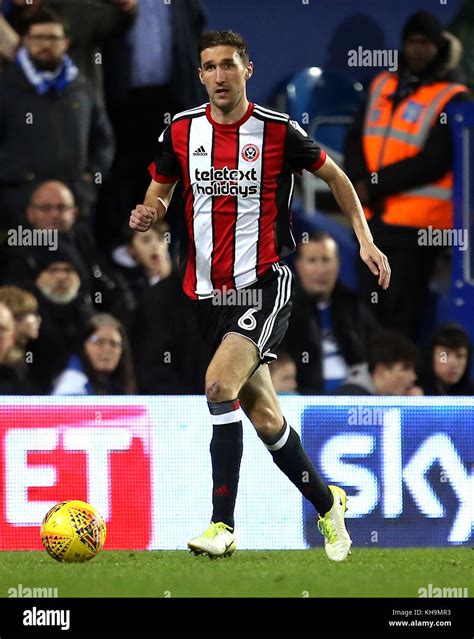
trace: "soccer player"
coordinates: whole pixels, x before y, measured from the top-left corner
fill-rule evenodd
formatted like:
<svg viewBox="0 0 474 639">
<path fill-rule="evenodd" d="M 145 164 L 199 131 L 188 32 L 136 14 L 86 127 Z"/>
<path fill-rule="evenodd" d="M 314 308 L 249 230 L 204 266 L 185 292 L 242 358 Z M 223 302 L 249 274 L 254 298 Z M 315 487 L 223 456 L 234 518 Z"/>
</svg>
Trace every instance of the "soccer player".
<svg viewBox="0 0 474 639">
<path fill-rule="evenodd" d="M 284 336 L 291 310 L 292 275 L 289 268 L 279 260 L 296 248 L 290 222 L 290 206 L 293 188 L 293 173 L 307 169 L 327 182 L 342 210 L 351 221 L 360 244 L 360 255 L 385 290 L 389 285 L 390 271 L 387 259 L 374 244 L 359 201 L 348 178 L 315 142 L 288 116 L 254 104 L 247 99 L 246 84 L 254 72 L 246 44 L 241 36 L 230 31 L 205 33 L 201 40 L 199 76 L 209 95 L 209 103 L 177 114 L 160 137 L 157 157 L 150 167 L 152 179 L 143 202 L 132 211 L 129 224 L 132 229 L 146 232 L 157 218 L 165 216 L 177 179 L 183 178 L 189 248 L 183 290 L 193 300 L 204 339 L 213 345 L 214 355 L 207 370 L 205 388 L 213 429 L 210 447 L 213 483 L 211 524 L 203 534 L 189 541 L 188 546 L 194 553 L 215 557 L 229 555 L 235 551 L 234 512 L 242 450 L 242 410 L 248 417 L 279 468 L 313 505 L 319 514 L 318 526 L 325 539 L 325 548 L 329 559 L 343 561 L 350 552 L 351 540 L 345 526 L 346 494 L 340 487 L 326 485 L 303 450 L 299 436 L 282 415 L 267 365 L 276 356 L 272 353 Z"/>
</svg>

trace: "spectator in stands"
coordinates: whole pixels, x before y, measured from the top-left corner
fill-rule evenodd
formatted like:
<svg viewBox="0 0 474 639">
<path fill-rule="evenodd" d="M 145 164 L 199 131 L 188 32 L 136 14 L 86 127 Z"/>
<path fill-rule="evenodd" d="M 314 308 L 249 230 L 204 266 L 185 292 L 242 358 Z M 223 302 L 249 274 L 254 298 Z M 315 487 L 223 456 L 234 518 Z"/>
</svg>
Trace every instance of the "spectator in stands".
<svg viewBox="0 0 474 639">
<path fill-rule="evenodd" d="M 426 396 L 427 395 L 474 395 L 474 382 L 469 378 L 472 350 L 469 335 L 462 326 L 453 322 L 442 325 L 436 330 L 431 339 L 430 345 L 426 352 L 425 364 L 420 383 Z"/>
<path fill-rule="evenodd" d="M 71 191 L 66 185 L 55 180 L 42 183 L 33 193 L 26 211 L 26 217 L 31 229 L 58 231 L 58 238 L 74 252 L 83 263 L 84 278 L 82 280 L 83 291 L 90 296 L 96 311 L 111 313 L 128 326 L 134 307 L 134 301 L 125 279 L 111 264 L 109 260 L 98 252 L 93 236 L 82 226 L 76 224 L 78 211 Z M 9 246 L 5 252 L 6 264 L 5 280 L 27 286 L 34 278 L 37 253 L 35 247 L 25 246 Z"/>
<path fill-rule="evenodd" d="M 277 394 L 297 394 L 297 369 L 295 363 L 288 353 L 281 351 L 277 353 L 277 359 L 269 365 L 269 369 L 274 388 Z"/>
<path fill-rule="evenodd" d="M 327 232 L 317 231 L 310 234 L 307 242 L 301 243 L 297 248 L 296 267 L 297 274 L 292 313 L 284 342 L 284 348 L 296 363 L 297 369 L 298 391 L 303 394 L 320 394 L 330 391 L 343 382 L 347 375 L 349 367 L 367 361 L 368 355 L 367 347 L 369 336 L 379 328 L 369 309 L 358 298 L 356 294 L 346 288 L 339 280 L 340 262 L 337 244 Z"/>
<path fill-rule="evenodd" d="M 127 227 L 124 231 L 126 238 L 126 252 L 117 250 L 113 253 L 121 266 L 121 271 L 127 280 L 137 303 L 140 299 L 142 293 L 148 288 L 169 276 L 172 270 L 172 264 L 169 250 L 170 240 L 169 225 L 163 220 L 159 220 L 145 233 L 131 230 Z"/>
<path fill-rule="evenodd" d="M 11 63 L 0 76 L 0 201 L 2 213 L 1 225 L 5 228 L 24 222 L 24 211 L 32 192 L 41 181 L 48 179 L 59 179 L 68 185 L 74 193 L 83 219 L 88 219 L 97 196 L 97 184 L 103 180 L 112 162 L 114 148 L 112 131 L 104 109 L 96 102 L 91 85 L 80 76 L 77 67 L 67 54 L 69 41 L 67 23 L 50 9 L 44 8 L 31 19 L 24 40 L 24 46 L 19 49 L 15 63 Z"/>
<path fill-rule="evenodd" d="M 12 312 L 4 303 L 0 303 L 0 395 L 14 395 L 23 394 L 25 389 L 21 381 L 17 370 L 14 364 L 11 360 L 11 353 L 15 343 L 15 323 Z"/>
<path fill-rule="evenodd" d="M 120 240 L 120 230 L 128 221 L 130 210 L 143 199 L 143 195 L 148 187 L 150 177 L 146 169 L 156 154 L 156 141 L 175 113 L 207 101 L 207 96 L 196 72 L 199 63 L 198 54 L 198 42 L 205 25 L 205 16 L 200 0 L 183 0 L 168 2 L 149 0 L 139 0 L 138 16 L 131 30 L 126 34 L 109 40 L 104 48 L 104 72 L 106 103 L 117 138 L 117 151 L 111 176 L 101 195 L 102 204 L 98 230 L 103 243 L 112 242 L 110 246 L 116 246 Z M 168 214 L 173 219 L 173 212 L 182 213 L 182 205 L 177 192 Z"/>
<path fill-rule="evenodd" d="M 98 314 L 91 317 L 84 328 L 78 355 L 72 355 L 69 359 L 66 369 L 53 381 L 52 395 L 113 395 L 134 394 L 136 390 L 130 346 L 123 325 L 110 314 Z"/>
<path fill-rule="evenodd" d="M 46 6 L 54 10 L 67 21 L 70 26 L 71 45 L 69 53 L 83 75 L 90 81 L 99 100 L 103 100 L 101 45 L 108 37 L 119 34 L 130 28 L 136 17 L 138 0 L 79 0 L 36 0 L 32 3 L 28 0 L 14 0 L 7 18 L 9 22 L 22 37 L 28 26 L 28 21 Z"/>
<path fill-rule="evenodd" d="M 12 312 L 10 310 L 5 303 L 0 302 L 0 363 L 3 363 L 8 360 L 10 354 L 15 344 L 16 333 L 15 332 L 15 324 Z"/>
<path fill-rule="evenodd" d="M 134 325 L 131 335 L 132 345 L 140 394 L 202 394 L 204 389 L 205 372 L 210 360 L 210 353 L 200 337 L 190 299 L 183 293 L 181 277 L 176 269 L 170 275 L 144 291 L 136 311 Z"/>
<path fill-rule="evenodd" d="M 412 339 L 417 338 L 427 296 L 428 286 L 440 248 L 420 241 L 420 228 L 447 229 L 452 228 L 452 145 L 450 128 L 443 115 L 447 105 L 466 98 L 466 88 L 459 80 L 458 65 L 462 48 L 458 40 L 443 30 L 436 17 L 422 10 L 409 18 L 403 29 L 402 52 L 398 71 L 385 71 L 376 76 L 370 87 L 368 100 L 355 120 L 346 140 L 345 168 L 365 208 L 375 242 L 387 256 L 392 269 L 392 279 L 389 289 L 379 292 L 379 303 L 372 308 L 383 326 L 396 329 Z M 360 291 L 367 302 L 374 293 L 376 280 L 370 273 L 360 270 Z"/>
<path fill-rule="evenodd" d="M 38 249 L 36 281 L 32 290 L 38 301 L 40 315 L 42 319 L 39 338 L 32 345 L 31 350 L 33 354 L 32 375 L 40 393 L 48 393 L 52 380 L 66 365 L 69 356 L 77 347 L 79 335 L 84 324 L 94 312 L 89 298 L 82 293 L 81 286 L 83 264 L 77 259 L 77 254 L 64 244 L 59 243 L 56 251 L 50 251 L 46 248 Z"/>
<path fill-rule="evenodd" d="M 368 366 L 364 364 L 353 368 L 346 382 L 333 392 L 337 395 L 390 395 L 394 396 L 411 395 L 422 395 L 423 393 L 420 387 L 414 386 L 417 378 L 416 369 L 418 362 L 418 351 L 412 342 L 396 331 L 381 331 L 370 340 Z"/>
<path fill-rule="evenodd" d="M 11 360 L 16 366 L 23 380 L 27 379 L 29 374 L 27 364 L 31 362 L 31 352 L 26 352 L 28 345 L 39 337 L 41 318 L 38 312 L 38 303 L 35 297 L 30 292 L 14 286 L 0 286 L 0 303 L 4 304 L 9 308 L 13 315 L 15 323 L 15 344 L 11 351 Z"/>
</svg>

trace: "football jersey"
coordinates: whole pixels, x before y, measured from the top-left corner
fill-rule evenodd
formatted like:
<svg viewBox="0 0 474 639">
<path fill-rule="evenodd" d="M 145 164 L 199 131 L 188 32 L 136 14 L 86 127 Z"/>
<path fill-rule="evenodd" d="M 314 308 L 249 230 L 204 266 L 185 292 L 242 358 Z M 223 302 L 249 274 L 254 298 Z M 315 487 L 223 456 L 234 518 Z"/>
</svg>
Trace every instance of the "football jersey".
<svg viewBox="0 0 474 639">
<path fill-rule="evenodd" d="M 162 183 L 174 183 L 179 177 L 183 178 L 188 249 L 187 262 L 183 285 L 185 293 L 194 300 L 212 297 L 215 291 L 246 287 L 254 283 L 267 272 L 271 265 L 295 249 L 295 241 L 292 233 L 290 209 L 294 183 L 294 172 L 315 171 L 325 162 L 326 154 L 305 132 L 300 126 L 287 115 L 250 103 L 247 112 L 239 121 L 231 124 L 221 124 L 212 119 L 209 103 L 177 114 L 159 138 L 157 156 L 149 168 L 153 180 Z"/>
</svg>

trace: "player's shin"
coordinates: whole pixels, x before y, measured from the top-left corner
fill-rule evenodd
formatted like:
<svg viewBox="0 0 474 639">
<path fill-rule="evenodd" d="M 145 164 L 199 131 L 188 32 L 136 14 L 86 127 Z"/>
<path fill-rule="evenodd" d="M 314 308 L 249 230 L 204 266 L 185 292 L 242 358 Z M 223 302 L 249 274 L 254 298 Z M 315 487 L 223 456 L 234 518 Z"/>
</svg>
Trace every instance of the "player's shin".
<svg viewBox="0 0 474 639">
<path fill-rule="evenodd" d="M 238 399 L 229 401 L 214 403 L 208 402 L 210 412 L 213 425 L 213 434 L 210 446 L 212 465 L 213 487 L 212 499 L 213 503 L 213 509 L 212 522 L 222 522 L 234 529 L 234 510 L 238 486 L 240 466 L 243 448 L 242 437 L 242 412 Z"/>
<path fill-rule="evenodd" d="M 281 431 L 271 440 L 262 440 L 272 456 L 275 463 L 280 469 L 300 491 L 314 506 L 322 516 L 331 509 L 333 502 L 333 496 L 328 486 L 316 470 L 304 450 L 299 436 L 293 428 L 284 421 Z"/>
</svg>

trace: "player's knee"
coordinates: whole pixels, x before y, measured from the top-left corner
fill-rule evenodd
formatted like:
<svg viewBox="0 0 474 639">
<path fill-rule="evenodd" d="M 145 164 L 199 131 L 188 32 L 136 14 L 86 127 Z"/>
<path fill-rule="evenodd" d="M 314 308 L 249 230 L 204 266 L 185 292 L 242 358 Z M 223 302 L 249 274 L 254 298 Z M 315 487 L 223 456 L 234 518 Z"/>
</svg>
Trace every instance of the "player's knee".
<svg viewBox="0 0 474 639">
<path fill-rule="evenodd" d="M 225 401 L 229 401 L 235 398 L 237 394 L 237 390 L 230 384 L 223 380 L 213 379 L 206 383 L 206 393 L 207 401 L 214 403 Z"/>
</svg>

